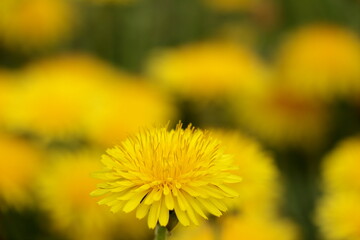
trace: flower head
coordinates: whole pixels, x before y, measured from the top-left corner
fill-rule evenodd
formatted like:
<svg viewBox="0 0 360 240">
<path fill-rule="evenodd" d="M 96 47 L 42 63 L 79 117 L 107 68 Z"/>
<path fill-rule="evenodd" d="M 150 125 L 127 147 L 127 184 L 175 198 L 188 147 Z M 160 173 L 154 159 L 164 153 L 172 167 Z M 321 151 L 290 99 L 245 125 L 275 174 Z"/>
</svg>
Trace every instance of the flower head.
<svg viewBox="0 0 360 240">
<path fill-rule="evenodd" d="M 344 140 L 332 151 L 325 157 L 323 167 L 323 176 L 324 186 L 327 192 L 332 192 L 356 191 L 360 192 L 360 177 L 358 173 L 358 170 L 360 166 L 359 159 L 358 157 L 360 153 L 360 136 L 354 137 Z"/>
<path fill-rule="evenodd" d="M 183 97 L 191 99 L 213 99 L 234 92 L 234 90 L 239 90 L 257 87 L 258 82 L 263 80 L 267 75 L 267 68 L 258 56 L 248 47 L 224 41 L 210 41 L 186 45 L 176 49 L 161 52 L 151 58 L 148 65 L 148 71 L 151 77 L 156 80 L 161 84 Z"/>
<path fill-rule="evenodd" d="M 95 58 L 85 55 L 64 55 L 45 59 L 34 62 L 27 66 L 19 75 L 20 81 L 9 98 L 7 107 L 4 114 L 7 127 L 16 131 L 28 132 L 44 138 L 57 139 L 73 137 L 82 134 L 86 115 L 94 109 L 98 109 L 98 103 L 108 87 L 117 77 L 117 71 L 107 64 Z"/>
<path fill-rule="evenodd" d="M 318 202 L 315 221 L 319 227 L 320 231 L 325 238 L 323 239 L 336 240 L 356 240 L 360 239 L 360 208 L 358 207 L 360 199 L 360 193 L 350 192 L 343 193 L 327 194 Z"/>
<path fill-rule="evenodd" d="M 315 221 L 319 227 L 321 232 L 325 239 L 338 240 L 342 239 L 351 240 L 356 240 L 360 239 L 360 209 L 357 207 L 360 200 L 360 178 L 358 172 L 359 167 L 360 141 L 359 136 L 343 140 L 340 144 L 325 157 L 323 167 L 323 186 L 325 194 L 318 202 Z"/>
<path fill-rule="evenodd" d="M 335 26 L 327 25 L 312 25 L 299 30 L 287 39 L 280 50 L 277 60 L 278 71 L 284 83 L 305 94 L 326 99 L 331 99 L 338 97 L 358 96 L 360 89 L 360 41 L 358 36 L 352 31 Z"/>
<path fill-rule="evenodd" d="M 229 198 L 236 197 L 237 193 L 229 185 L 240 181 L 240 178 L 232 173 L 233 169 L 231 156 L 223 154 L 219 141 L 211 137 L 210 133 L 196 129 L 190 125 L 185 129 L 181 128 L 183 124 L 179 123 L 175 130 L 168 131 L 166 127 L 143 130 L 125 140 L 118 146 L 107 150 L 107 154 L 102 156 L 102 162 L 105 166 L 105 170 L 96 175 L 106 181 L 98 185 L 98 189 L 92 193 L 93 196 L 107 194 L 99 203 L 111 206 L 111 212 L 121 211 L 130 212 L 136 209 L 136 216 L 141 219 L 148 215 L 148 226 L 153 229 L 159 221 L 160 226 L 166 226 L 169 221 L 169 211 L 174 211 L 177 218 L 182 225 L 187 226 L 191 223 L 198 224 L 200 216 L 206 219 L 208 213 L 219 216 L 228 209 L 222 200 Z"/>
<path fill-rule="evenodd" d="M 27 50 L 30 49 L 37 49 L 54 45 L 68 36 L 72 28 L 71 24 L 75 19 L 74 15 L 75 15 L 71 5 L 68 1 L 58 0 L 3 0 L 1 3 L 0 16 L 0 40 L 3 40 L 6 46 L 13 48 L 23 48 Z"/>
</svg>

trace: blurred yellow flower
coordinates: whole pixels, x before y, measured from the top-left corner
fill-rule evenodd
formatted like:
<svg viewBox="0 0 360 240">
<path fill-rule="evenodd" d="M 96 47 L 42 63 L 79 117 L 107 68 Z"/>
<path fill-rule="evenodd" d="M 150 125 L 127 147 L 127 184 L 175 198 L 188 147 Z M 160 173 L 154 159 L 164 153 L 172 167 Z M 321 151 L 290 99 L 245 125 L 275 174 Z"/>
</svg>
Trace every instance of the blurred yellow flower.
<svg viewBox="0 0 360 240">
<path fill-rule="evenodd" d="M 360 152 L 360 139 L 358 136 L 346 139 L 339 143 L 337 147 L 325 157 L 323 165 L 323 186 L 325 194 L 318 202 L 315 220 L 319 227 L 325 239 L 332 240 L 360 240 L 360 209 L 358 205 L 360 201 L 360 179 L 358 171 L 360 165 L 358 159 Z"/>
<path fill-rule="evenodd" d="M 48 212 L 51 218 L 54 229 L 65 234 L 71 239 L 79 240 L 84 239 L 108 239 L 119 231 L 123 237 L 130 233 L 133 236 L 126 236 L 130 239 L 141 239 L 145 237 L 147 233 L 147 228 L 145 222 L 133 221 L 132 219 L 136 220 L 135 216 L 130 216 L 125 219 L 124 216 L 118 216 L 111 214 L 108 210 L 101 207 L 96 203 L 97 199 L 90 196 L 89 194 L 96 186 L 99 181 L 91 177 L 90 174 L 100 167 L 100 163 L 96 160 L 98 155 L 96 153 L 85 152 L 81 153 L 71 154 L 62 153 L 57 156 L 52 156 L 52 162 L 39 178 L 38 189 L 41 207 Z M 133 230 L 133 234 L 128 230 Z"/>
<path fill-rule="evenodd" d="M 342 141 L 336 148 L 325 157 L 323 167 L 323 178 L 325 190 L 331 192 L 357 191 L 360 195 L 360 176 L 358 170 L 360 166 L 359 158 L 360 154 L 360 137 L 354 137 Z"/>
<path fill-rule="evenodd" d="M 230 154 L 234 156 L 234 163 L 238 168 L 236 171 L 237 175 L 241 176 L 244 181 L 235 188 L 240 195 L 233 203 L 236 209 L 243 213 L 249 213 L 270 211 L 274 211 L 277 207 L 277 203 L 280 193 L 279 174 L 274 164 L 273 160 L 261 147 L 256 141 L 237 132 L 218 131 L 213 131 L 215 137 L 219 139 L 224 147 L 225 154 Z"/>
<path fill-rule="evenodd" d="M 0 38 L 5 44 L 7 46 L 18 49 L 19 47 L 23 49 L 42 48 L 55 44 L 59 42 L 69 35 L 70 30 L 74 23 L 73 9 L 67 0 L 2 0 L 0 6 Z"/>
<path fill-rule="evenodd" d="M 31 189 L 32 189 L 35 178 L 39 171 L 41 165 L 39 152 L 31 145 L 24 140 L 7 135 L 0 134 L 0 152 L 1 156 L 0 163 L 0 208 L 9 206 L 19 208 L 29 205 L 32 201 Z"/>
<path fill-rule="evenodd" d="M 148 70 L 150 77 L 179 95 L 189 98 L 202 99 L 214 98 L 228 94 L 240 89 L 245 89 L 255 86 L 267 75 L 267 71 L 261 60 L 249 49 L 243 46 L 232 43 L 224 42 L 213 42 L 195 43 L 180 47 L 176 49 L 160 52 L 149 59 Z"/>
<path fill-rule="evenodd" d="M 141 219 L 148 215 L 148 228 L 154 228 L 158 221 L 161 226 L 167 226 L 169 219 L 169 212 L 174 211 L 181 225 L 188 226 L 192 223 L 199 224 L 199 217 L 207 219 L 206 213 L 210 213 L 216 216 L 221 216 L 223 211 L 227 210 L 224 200 L 238 195 L 232 188 L 230 184 L 239 182 L 240 178 L 232 173 L 233 168 L 231 156 L 223 154 L 219 142 L 211 136 L 209 132 L 204 132 L 191 126 L 183 130 L 180 122 L 174 130 L 168 131 L 167 127 L 147 129 L 141 131 L 137 134 L 129 137 L 118 146 L 107 150 L 107 154 L 102 156 L 102 161 L 106 169 L 96 175 L 104 180 L 92 194 L 96 196 L 107 194 L 99 203 L 111 206 L 111 212 L 121 211 L 130 212 L 136 209 L 136 216 Z"/>
<path fill-rule="evenodd" d="M 360 210 L 359 206 L 360 198 L 360 190 L 356 193 L 352 192 L 336 194 L 329 194 L 323 197 L 318 203 L 317 213 L 316 218 L 316 222 L 320 228 L 322 234 L 326 240 L 360 240 Z"/>
<path fill-rule="evenodd" d="M 115 70 L 100 61 L 84 55 L 69 55 L 52 59 L 48 59 L 36 62 L 24 69 L 22 73 L 22 81 L 18 82 L 15 92 L 9 101 L 6 113 L 6 122 L 11 129 L 34 133 L 39 136 L 52 138 L 56 137 L 75 136 L 81 134 L 84 130 L 84 119 L 87 113 L 98 106 L 99 93 L 118 76 Z"/>
<path fill-rule="evenodd" d="M 248 94 L 246 98 L 241 101 L 235 100 L 238 112 L 238 118 L 240 123 L 269 144 L 278 147 L 287 147 L 292 146 L 309 148 L 313 148 L 321 144 L 328 129 L 328 114 L 325 104 L 314 99 L 299 95 L 296 91 L 273 85 L 263 88 L 264 91 L 259 91 L 254 94 Z"/>
<path fill-rule="evenodd" d="M 326 25 L 312 25 L 301 29 L 296 32 L 285 41 L 278 54 L 277 65 L 280 77 L 284 82 L 300 92 L 325 99 L 332 99 L 335 97 L 344 97 L 350 95 L 358 95 L 360 92 L 360 41 L 358 36 L 354 33 L 348 30 L 336 26 Z"/>
<path fill-rule="evenodd" d="M 140 127 L 150 126 L 154 124 L 164 124 L 174 117 L 176 113 L 170 99 L 159 91 L 144 82 L 132 76 L 122 75 L 123 81 L 112 85 L 98 101 L 99 107 L 86 114 L 87 133 L 92 141 L 106 147 L 112 146 L 120 142 L 125 139 L 127 135 L 138 131 Z"/>
<path fill-rule="evenodd" d="M 185 229 L 177 235 L 174 236 L 173 240 L 214 240 L 218 239 L 225 240 L 243 239 L 250 240 L 295 240 L 299 239 L 299 235 L 297 227 L 292 223 L 290 221 L 279 218 L 264 218 L 260 216 L 255 215 L 251 216 L 227 216 L 219 222 L 219 233 L 209 224 L 205 224 L 196 229 Z"/>
</svg>

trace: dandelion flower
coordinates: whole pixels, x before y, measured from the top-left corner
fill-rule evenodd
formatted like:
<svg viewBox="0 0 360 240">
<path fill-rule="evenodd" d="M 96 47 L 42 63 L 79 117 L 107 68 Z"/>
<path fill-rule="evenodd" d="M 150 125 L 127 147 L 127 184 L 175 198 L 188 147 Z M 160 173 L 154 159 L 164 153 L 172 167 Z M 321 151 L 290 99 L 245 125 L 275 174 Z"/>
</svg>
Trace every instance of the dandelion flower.
<svg viewBox="0 0 360 240">
<path fill-rule="evenodd" d="M 318 203 L 317 211 L 315 220 L 320 229 L 320 231 L 326 240 L 360 240 L 360 210 L 359 206 L 360 198 L 360 191 L 356 192 L 358 193 L 353 192 L 339 193 L 334 193 L 325 195 Z"/>
<path fill-rule="evenodd" d="M 324 99 L 333 99 L 337 97 L 357 96 L 360 91 L 360 41 L 358 36 L 352 31 L 335 26 L 318 24 L 320 25 L 313 25 L 300 29 L 288 38 L 280 49 L 277 61 L 278 70 L 280 77 L 284 83 L 304 94 L 317 97 Z"/>
<path fill-rule="evenodd" d="M 360 137 L 354 137 L 342 141 L 336 148 L 325 157 L 323 167 L 324 186 L 326 191 L 333 192 L 354 191 L 358 191 L 360 194 L 360 178 L 358 170 L 360 166 L 360 164 L 358 156 L 360 156 Z"/>
<path fill-rule="evenodd" d="M 160 52 L 149 59 L 148 72 L 151 78 L 182 97 L 193 99 L 212 99 L 232 93 L 236 90 L 252 87 L 262 80 L 267 74 L 267 70 L 260 58 L 249 49 L 247 47 L 232 43 L 226 42 L 215 41 L 211 42 L 205 42 L 192 44 L 180 47 L 177 49 Z"/>
<path fill-rule="evenodd" d="M 0 39 L 4 41 L 5 45 L 13 48 L 30 49 L 37 49 L 53 45 L 63 40 L 65 36 L 68 36 L 74 19 L 73 10 L 69 2 L 62 0 L 2 0 L 0 10 Z"/>
<path fill-rule="evenodd" d="M 117 77 L 117 72 L 106 64 L 94 58 L 84 55 L 65 55 L 48 59 L 44 59 L 33 63 L 28 66 L 19 73 L 20 79 L 12 97 L 10 98 L 6 114 L 6 122 L 9 128 L 24 132 L 31 133 L 46 139 L 58 139 L 70 137 L 77 137 L 84 133 L 84 119 L 87 113 L 95 108 L 99 108 L 98 104 L 100 95 L 105 95 L 104 93 L 107 84 Z"/>
<path fill-rule="evenodd" d="M 358 206 L 360 199 L 360 178 L 358 172 L 359 166 L 358 157 L 360 153 L 360 137 L 353 137 L 342 141 L 336 148 L 325 157 L 323 167 L 323 186 L 325 194 L 318 202 L 315 221 L 320 228 L 321 232 L 325 238 L 323 239 L 336 240 L 360 240 L 360 210 Z"/>
<path fill-rule="evenodd" d="M 30 204 L 32 199 L 31 191 L 35 178 L 39 171 L 41 165 L 40 160 L 40 155 L 36 149 L 25 141 L 11 136 L 0 134 L 0 152 L 1 156 L 0 163 L 0 202 L 4 202 L 5 204 L 0 203 L 0 208 L 7 206 L 18 208 L 24 207 Z"/>
<path fill-rule="evenodd" d="M 175 130 L 168 131 L 167 127 L 145 129 L 123 141 L 120 145 L 107 150 L 107 154 L 102 156 L 102 162 L 105 166 L 105 170 L 96 175 L 105 181 L 98 185 L 98 189 L 91 194 L 95 196 L 106 194 L 99 204 L 105 204 L 111 207 L 112 213 L 121 210 L 128 212 L 136 210 L 136 216 L 140 219 L 148 215 L 147 221 L 149 228 L 155 228 L 158 222 L 160 226 L 167 226 L 169 219 L 169 212 L 173 211 L 181 224 L 187 226 L 192 223 L 199 224 L 199 216 L 206 219 L 208 213 L 217 216 L 221 216 L 223 212 L 227 210 L 224 200 L 239 195 L 233 189 L 231 185 L 240 181 L 240 177 L 232 173 L 234 169 L 231 156 L 224 154 L 218 140 L 211 137 L 211 133 L 196 129 L 190 125 L 186 129 L 182 129 L 182 124 L 179 123 Z"/>
</svg>

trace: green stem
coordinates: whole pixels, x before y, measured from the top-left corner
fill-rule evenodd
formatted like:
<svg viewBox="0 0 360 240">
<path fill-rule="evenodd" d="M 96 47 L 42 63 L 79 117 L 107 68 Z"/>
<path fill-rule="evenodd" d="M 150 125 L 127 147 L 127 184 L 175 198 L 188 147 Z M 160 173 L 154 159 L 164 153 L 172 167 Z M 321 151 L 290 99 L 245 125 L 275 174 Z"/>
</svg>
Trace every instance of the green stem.
<svg viewBox="0 0 360 240">
<path fill-rule="evenodd" d="M 166 240 L 167 238 L 167 231 L 166 227 L 160 226 L 158 223 L 155 229 L 155 239 L 153 240 Z"/>
</svg>

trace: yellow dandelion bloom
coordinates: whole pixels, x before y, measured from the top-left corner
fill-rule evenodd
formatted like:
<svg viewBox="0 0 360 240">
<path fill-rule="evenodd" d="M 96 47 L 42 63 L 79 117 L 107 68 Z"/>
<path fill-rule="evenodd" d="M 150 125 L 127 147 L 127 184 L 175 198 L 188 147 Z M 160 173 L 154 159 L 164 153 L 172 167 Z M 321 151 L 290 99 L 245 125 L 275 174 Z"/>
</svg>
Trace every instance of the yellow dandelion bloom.
<svg viewBox="0 0 360 240">
<path fill-rule="evenodd" d="M 84 130 L 84 118 L 91 109 L 98 108 L 98 98 L 108 82 L 116 78 L 116 71 L 102 62 L 88 56 L 82 55 L 68 55 L 52 58 L 54 59 L 45 59 L 31 64 L 21 72 L 21 80 L 18 84 L 14 93 L 10 98 L 6 113 L 6 122 L 11 129 L 34 133 L 39 136 L 49 138 L 61 138 L 69 136 L 74 136 L 82 134 Z"/>
<path fill-rule="evenodd" d="M 8 206 L 19 208 L 26 206 L 32 202 L 31 188 L 37 174 L 38 174 L 40 167 L 40 154 L 35 148 L 23 140 L 11 136 L 0 134 L 0 152 L 1 156 L 0 163 L 0 208 Z"/>
<path fill-rule="evenodd" d="M 73 10 L 70 4 L 65 0 L 2 0 L 0 4 L 0 38 L 5 44 L 7 46 L 18 49 L 19 46 L 24 49 L 41 48 L 55 44 L 69 35 L 70 29 L 74 21 Z"/>
<path fill-rule="evenodd" d="M 235 90 L 246 88 L 255 85 L 267 75 L 267 69 L 259 58 L 249 49 L 243 46 L 232 43 L 224 42 L 212 42 L 196 43 L 184 46 L 177 49 L 165 51 L 156 54 L 149 60 L 148 71 L 151 78 L 180 95 L 187 98 L 206 99 L 222 96 L 226 94 L 231 93 Z"/>
<path fill-rule="evenodd" d="M 327 99 L 331 99 L 335 97 L 342 97 L 350 95 L 358 95 L 360 91 L 360 41 L 358 36 L 349 30 L 334 26 L 328 25 L 312 25 L 299 30 L 288 38 L 280 49 L 277 61 L 278 70 L 282 80 L 293 88 L 306 94 Z"/>
<path fill-rule="evenodd" d="M 312 98 L 307 97 L 300 95 L 296 91 L 277 86 L 270 85 L 264 88 L 264 91 L 259 91 L 254 94 L 248 94 L 243 101 L 234 100 L 238 114 L 239 123 L 272 146 L 280 147 L 293 146 L 308 148 L 313 148 L 321 144 L 328 130 L 329 122 L 328 112 L 325 104 Z"/>
<path fill-rule="evenodd" d="M 333 192 L 354 191 L 358 191 L 360 194 L 360 177 L 358 171 L 360 164 L 358 156 L 360 156 L 360 137 L 354 137 L 342 141 L 334 150 L 325 157 L 323 167 L 324 186 L 327 191 Z"/>
<path fill-rule="evenodd" d="M 215 137 L 219 139 L 224 147 L 225 154 L 230 154 L 234 156 L 234 163 L 238 168 L 236 171 L 237 175 L 242 176 L 242 184 L 237 185 L 236 189 L 240 196 L 235 201 L 232 201 L 235 208 L 243 213 L 249 213 L 271 211 L 275 210 L 277 206 L 276 202 L 277 202 L 280 192 L 279 175 L 273 160 L 261 147 L 256 141 L 237 132 L 224 131 L 216 130 L 217 131 L 212 131 Z"/>
<path fill-rule="evenodd" d="M 360 198 L 360 190 L 356 193 L 351 193 L 329 194 L 323 197 L 318 203 L 316 218 L 316 222 L 320 228 L 320 231 L 326 240 L 360 240 L 360 210 L 359 206 Z"/>
<path fill-rule="evenodd" d="M 188 227 L 191 223 L 199 224 L 199 216 L 206 219 L 208 213 L 219 217 L 227 208 L 223 200 L 239 195 L 232 189 L 232 184 L 239 182 L 240 178 L 232 173 L 233 169 L 231 156 L 223 154 L 219 142 L 208 133 L 190 126 L 182 130 L 182 125 L 178 124 L 175 130 L 168 131 L 166 127 L 149 129 L 141 131 L 137 134 L 129 137 L 118 146 L 107 150 L 107 154 L 102 156 L 102 161 L 106 169 L 96 175 L 104 180 L 92 194 L 96 196 L 106 194 L 104 199 L 98 203 L 110 206 L 112 212 L 122 211 L 130 212 L 136 209 L 136 216 L 141 219 L 148 215 L 148 228 L 154 228 L 158 222 L 162 226 L 167 226 L 169 219 L 169 211 L 173 211 L 181 224 Z"/>
<path fill-rule="evenodd" d="M 88 193 L 94 189 L 99 181 L 91 177 L 90 174 L 99 168 L 100 164 L 96 159 L 97 154 L 88 152 L 72 154 L 63 154 L 49 157 L 52 162 L 38 179 L 38 191 L 40 202 L 40 206 L 49 214 L 53 228 L 57 231 L 62 233 L 72 239 L 78 240 L 85 239 L 108 239 L 114 236 L 120 227 L 121 235 L 130 237 L 128 229 L 137 230 L 132 233 L 132 239 L 142 239 L 148 234 L 146 224 L 139 222 L 134 222 L 130 216 L 126 220 L 124 216 L 116 216 L 112 214 L 105 208 L 99 207 L 97 203 L 98 199 L 91 197 Z M 136 219 L 134 215 L 133 219 Z"/>
<path fill-rule="evenodd" d="M 176 113 L 175 108 L 168 96 L 165 95 L 156 89 L 132 76 L 127 76 L 123 75 L 121 82 L 112 84 L 98 102 L 101 107 L 92 109 L 94 110 L 87 113 L 86 118 L 87 132 L 90 140 L 102 146 L 110 147 L 125 139 L 127 135 L 138 131 L 139 127 L 156 124 L 163 124 L 174 118 Z"/>
<path fill-rule="evenodd" d="M 256 240 L 295 240 L 299 239 L 299 233 L 297 227 L 290 221 L 280 218 L 265 218 L 261 216 L 228 216 L 219 223 L 219 233 L 209 224 L 205 224 L 198 228 L 189 230 L 185 229 L 177 235 L 175 232 L 173 240 L 214 240 L 218 239 L 225 240 L 241 239 Z"/>
</svg>

